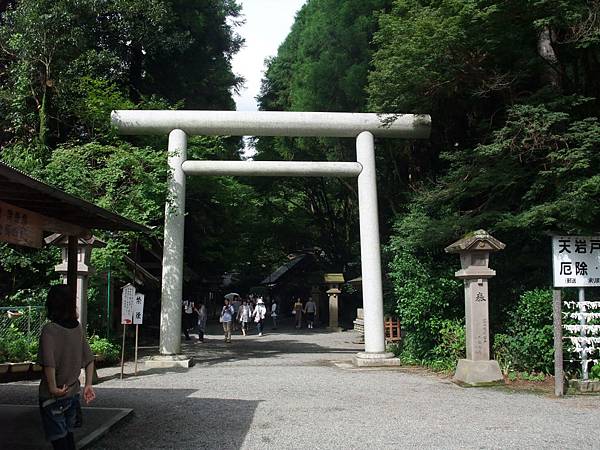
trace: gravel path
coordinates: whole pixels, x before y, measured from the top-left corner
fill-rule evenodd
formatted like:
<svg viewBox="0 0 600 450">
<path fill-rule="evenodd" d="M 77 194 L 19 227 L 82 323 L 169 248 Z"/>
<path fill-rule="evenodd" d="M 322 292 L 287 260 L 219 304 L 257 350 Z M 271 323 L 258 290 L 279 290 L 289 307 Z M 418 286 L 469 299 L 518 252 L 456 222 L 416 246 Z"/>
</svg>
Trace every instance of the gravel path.
<svg viewBox="0 0 600 450">
<path fill-rule="evenodd" d="M 352 354 L 361 348 L 351 342 L 355 336 L 352 332 L 331 333 L 288 330 L 279 334 L 234 338 L 233 344 L 226 346 L 218 335 L 209 335 L 206 344 L 185 344 L 186 353 L 194 354 L 198 362 L 191 370 L 142 371 L 138 377 L 105 380 L 97 388 L 97 406 L 134 407 L 134 416 L 94 445 L 93 449 L 148 449 L 163 448 L 186 449 L 289 449 L 320 448 L 325 449 L 470 448 L 600 448 L 596 433 L 600 426 L 600 397 L 572 397 L 559 400 L 535 394 L 515 393 L 499 388 L 461 388 L 444 379 L 395 369 L 355 369 L 349 364 Z M 33 383 L 15 383 L 1 387 L 2 403 L 36 403 L 36 389 Z M 108 379 L 116 373 L 115 369 L 101 369 L 100 376 Z"/>
</svg>

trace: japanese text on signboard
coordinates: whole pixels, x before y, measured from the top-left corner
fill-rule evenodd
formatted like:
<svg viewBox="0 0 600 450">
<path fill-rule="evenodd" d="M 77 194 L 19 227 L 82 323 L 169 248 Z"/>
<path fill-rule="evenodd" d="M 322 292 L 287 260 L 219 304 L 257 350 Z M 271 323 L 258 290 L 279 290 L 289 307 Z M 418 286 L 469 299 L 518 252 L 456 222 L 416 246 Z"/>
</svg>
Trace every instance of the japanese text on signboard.
<svg viewBox="0 0 600 450">
<path fill-rule="evenodd" d="M 600 286 L 600 236 L 554 236 L 552 241 L 553 255 L 553 269 L 554 287 L 587 287 Z"/>
<path fill-rule="evenodd" d="M 26 246 L 38 248 L 42 247 L 42 230 L 40 216 L 32 212 L 1 202 L 0 203 L 0 241 Z"/>
<path fill-rule="evenodd" d="M 122 297 L 122 305 L 121 324 L 130 324 L 132 323 L 135 300 L 136 291 L 134 285 L 128 284 L 123 288 Z"/>
<path fill-rule="evenodd" d="M 136 293 L 135 298 L 133 310 L 133 324 L 139 325 L 143 323 L 144 298 L 145 298 L 144 294 L 140 293 Z"/>
</svg>

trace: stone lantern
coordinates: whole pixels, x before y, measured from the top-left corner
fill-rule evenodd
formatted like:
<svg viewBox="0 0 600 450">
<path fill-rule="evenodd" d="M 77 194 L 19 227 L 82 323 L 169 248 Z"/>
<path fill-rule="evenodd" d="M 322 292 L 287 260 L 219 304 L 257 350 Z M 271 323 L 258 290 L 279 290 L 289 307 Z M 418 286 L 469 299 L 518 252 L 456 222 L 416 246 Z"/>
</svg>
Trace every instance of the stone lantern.
<svg viewBox="0 0 600 450">
<path fill-rule="evenodd" d="M 329 304 L 329 324 L 328 329 L 336 331 L 340 331 L 339 322 L 339 296 L 341 293 L 339 286 L 345 282 L 344 277 L 342 273 L 324 273 L 324 281 L 328 289 L 326 292 L 328 294 Z"/>
<path fill-rule="evenodd" d="M 336 331 L 340 331 L 338 315 L 339 317 L 339 295 L 342 291 L 337 288 L 332 288 L 326 291 L 328 295 L 329 301 L 329 324 L 328 329 Z"/>
<path fill-rule="evenodd" d="M 474 232 L 445 248 L 446 253 L 459 253 L 461 262 L 461 269 L 455 273 L 456 277 L 464 281 L 465 297 L 466 343 L 467 358 L 459 360 L 454 377 L 455 381 L 473 385 L 503 381 L 502 373 L 496 360 L 490 360 L 489 348 L 488 279 L 495 276 L 496 272 L 488 267 L 490 252 L 498 251 L 504 249 L 506 245 L 493 237 L 484 230 Z"/>
<path fill-rule="evenodd" d="M 90 264 L 91 254 L 93 248 L 105 247 L 106 243 L 95 237 L 91 237 L 90 239 L 78 238 L 77 261 L 77 285 L 76 292 L 77 310 L 82 328 L 85 332 L 87 324 L 87 311 L 88 285 L 89 275 L 93 274 L 93 269 Z M 61 249 L 62 260 L 61 264 L 55 266 L 55 271 L 61 274 L 64 283 L 67 283 L 68 259 L 68 253 L 67 249 L 68 243 L 68 236 L 63 234 L 54 234 L 44 239 L 46 244 L 59 246 Z"/>
</svg>

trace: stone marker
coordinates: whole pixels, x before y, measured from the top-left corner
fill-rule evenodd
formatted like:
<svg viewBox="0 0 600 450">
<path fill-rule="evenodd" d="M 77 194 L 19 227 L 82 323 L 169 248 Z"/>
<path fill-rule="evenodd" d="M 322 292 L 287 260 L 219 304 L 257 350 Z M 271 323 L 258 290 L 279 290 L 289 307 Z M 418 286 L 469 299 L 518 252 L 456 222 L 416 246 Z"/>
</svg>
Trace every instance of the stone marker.
<svg viewBox="0 0 600 450">
<path fill-rule="evenodd" d="M 466 341 L 467 358 L 459 360 L 454 377 L 455 381 L 471 385 L 502 382 L 503 378 L 499 365 L 496 360 L 490 360 L 489 344 L 488 291 L 488 279 L 495 276 L 496 272 L 488 267 L 490 252 L 502 250 L 506 246 L 483 230 L 474 232 L 445 248 L 446 253 L 456 253 L 460 255 L 462 269 L 456 272 L 455 276 L 464 281 L 465 295 Z"/>
<path fill-rule="evenodd" d="M 359 344 L 364 344 L 364 317 L 362 308 L 357 308 L 357 318 L 353 321 L 354 327 L 354 331 L 357 332 L 357 338 L 352 342 Z"/>
<path fill-rule="evenodd" d="M 328 295 L 329 301 L 329 324 L 328 329 L 336 331 L 341 331 L 341 328 L 339 326 L 339 294 L 341 294 L 340 290 L 336 288 L 332 288 L 326 291 Z"/>
<path fill-rule="evenodd" d="M 344 283 L 345 281 L 343 273 L 324 273 L 323 278 L 324 282 L 328 289 L 326 292 L 328 294 L 329 314 L 329 322 L 328 329 L 336 331 L 343 331 L 339 326 L 339 294 L 341 294 L 340 285 Z"/>
</svg>

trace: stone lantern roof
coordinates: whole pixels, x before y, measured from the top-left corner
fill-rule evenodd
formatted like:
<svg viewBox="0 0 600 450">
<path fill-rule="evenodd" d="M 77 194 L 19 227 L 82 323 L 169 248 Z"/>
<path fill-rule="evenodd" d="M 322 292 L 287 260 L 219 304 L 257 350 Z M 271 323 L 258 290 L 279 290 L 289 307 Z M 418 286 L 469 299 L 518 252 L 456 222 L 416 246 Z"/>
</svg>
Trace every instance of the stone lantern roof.
<svg viewBox="0 0 600 450">
<path fill-rule="evenodd" d="M 468 234 L 461 239 L 457 241 L 445 248 L 445 252 L 450 253 L 460 253 L 468 251 L 486 251 L 490 252 L 502 250 L 504 249 L 506 245 L 490 235 L 487 231 L 481 229 Z"/>
<path fill-rule="evenodd" d="M 59 233 L 55 233 L 45 238 L 44 242 L 48 245 L 65 246 L 69 245 L 68 244 L 68 235 Z M 85 245 L 90 246 L 94 248 L 99 248 L 106 247 L 106 242 L 102 241 L 102 240 L 95 236 L 91 236 L 90 238 L 78 237 L 78 245 Z"/>
</svg>

